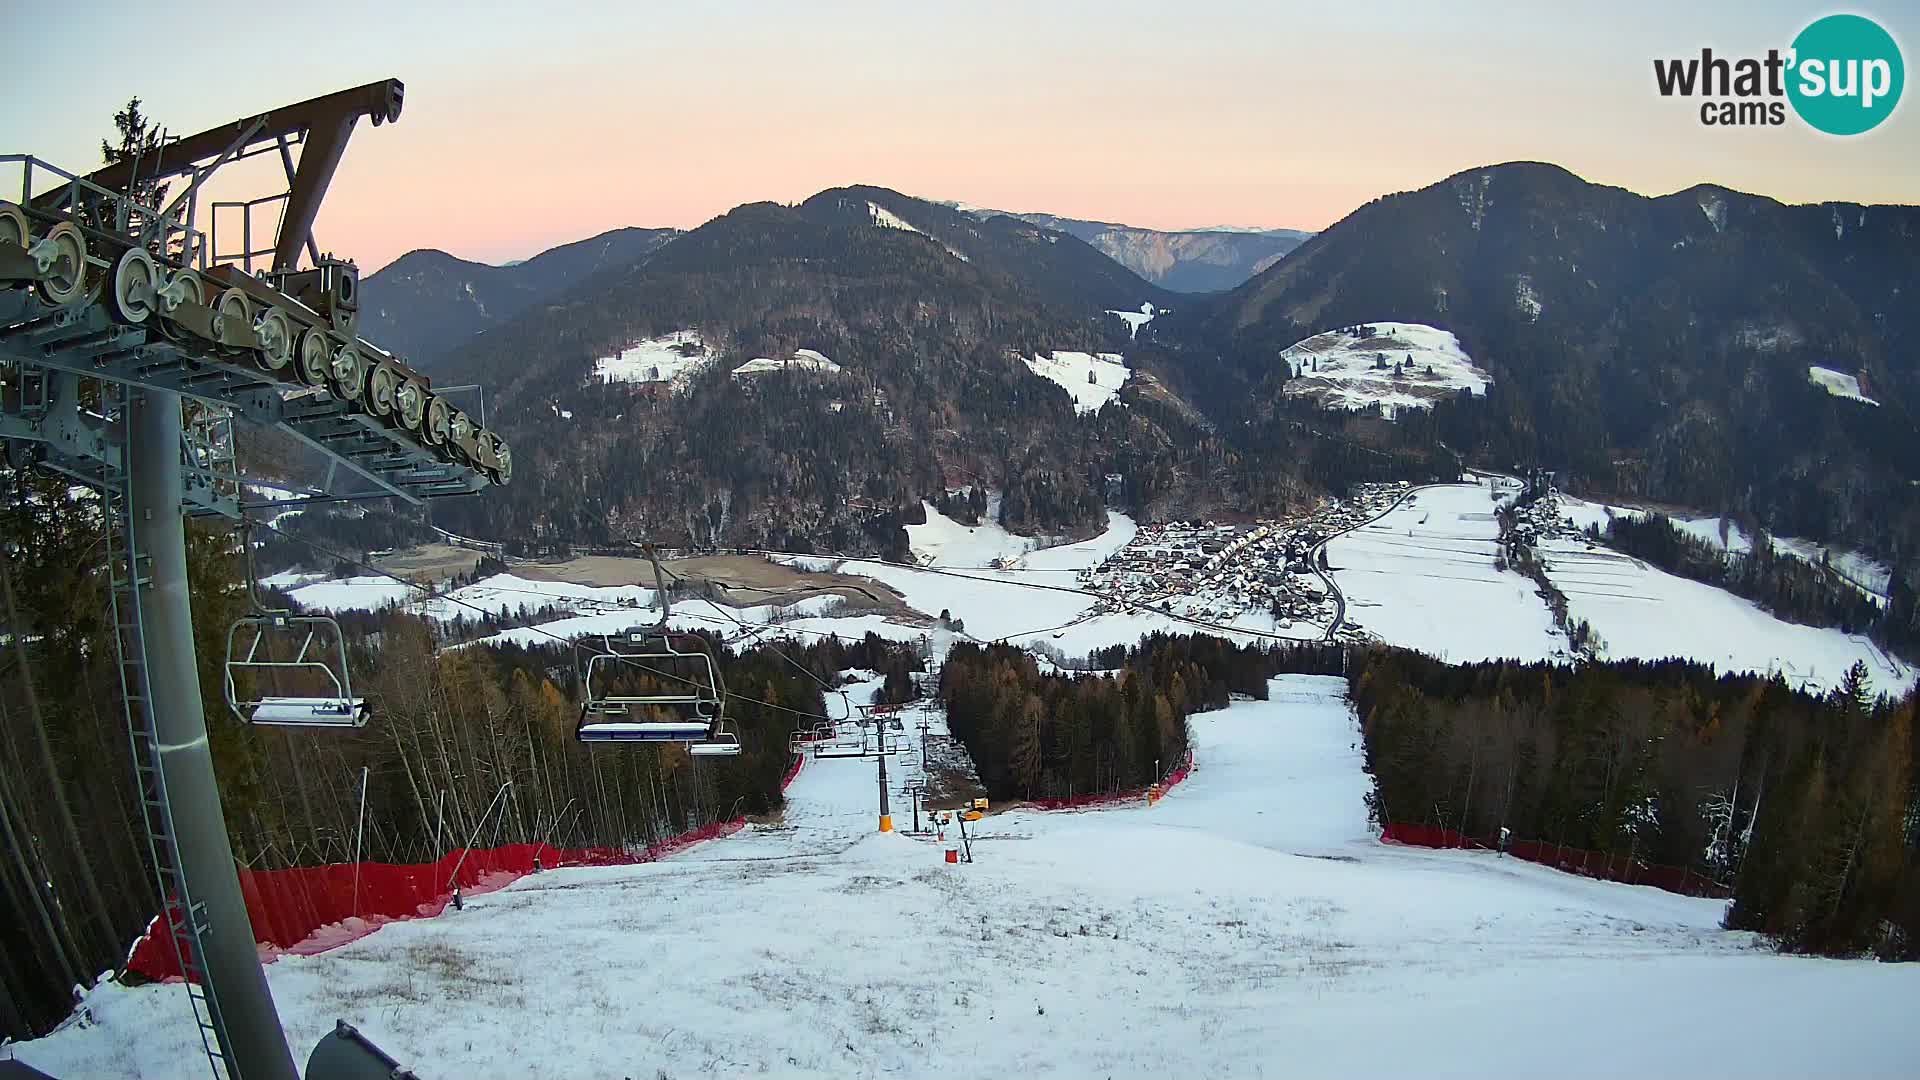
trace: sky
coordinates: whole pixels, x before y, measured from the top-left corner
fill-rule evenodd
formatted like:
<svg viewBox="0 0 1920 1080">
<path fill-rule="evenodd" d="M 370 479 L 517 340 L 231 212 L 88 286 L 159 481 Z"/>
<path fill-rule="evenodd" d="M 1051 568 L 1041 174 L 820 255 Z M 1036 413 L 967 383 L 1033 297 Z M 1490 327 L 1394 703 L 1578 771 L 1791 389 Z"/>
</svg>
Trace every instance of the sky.
<svg viewBox="0 0 1920 1080">
<path fill-rule="evenodd" d="M 74 170 L 93 168 L 114 110 L 137 93 L 158 122 L 181 134 L 388 76 L 406 82 L 405 110 L 398 125 L 357 129 L 314 231 L 319 244 L 374 269 L 412 248 L 435 247 L 481 262 L 504 262 L 622 225 L 693 227 L 746 201 L 796 202 L 826 187 L 869 182 L 925 197 L 1168 229 L 1215 225 L 1323 228 L 1372 199 L 1486 164 L 1518 159 L 1553 161 L 1590 180 L 1659 195 L 1707 181 L 1788 201 L 1920 202 L 1920 90 L 1873 133 L 1842 140 L 1801 126 L 1703 128 L 1696 103 L 1658 97 L 1651 60 L 1699 54 L 1764 55 L 1819 15 L 1842 9 L 1874 17 L 1900 40 L 1909 68 L 1920 61 L 1920 4 L 1835 8 L 1773 1 L 1551 5 L 1398 3 L 842 2 L 331 2 L 312 17 L 273 19 L 271 5 L 204 0 L 183 24 L 177 7 L 81 0 L 69 21 L 130 41 L 166 39 L 155 64 L 101 64 L 97 37 L 29 29 L 0 78 L 0 153 L 28 152 Z M 242 174 L 216 195 L 255 194 Z M 0 185 L 17 186 L 17 173 L 0 165 Z"/>
</svg>

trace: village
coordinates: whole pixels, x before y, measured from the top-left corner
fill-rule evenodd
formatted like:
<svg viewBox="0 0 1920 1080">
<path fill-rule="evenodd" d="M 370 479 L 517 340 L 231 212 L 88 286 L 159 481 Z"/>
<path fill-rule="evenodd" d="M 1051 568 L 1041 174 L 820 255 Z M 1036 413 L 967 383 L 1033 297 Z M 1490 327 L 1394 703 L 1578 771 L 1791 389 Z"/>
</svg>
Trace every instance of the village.
<svg viewBox="0 0 1920 1080">
<path fill-rule="evenodd" d="M 1230 624 L 1251 612 L 1271 614 L 1275 629 L 1326 628 L 1337 618 L 1338 601 L 1326 575 L 1322 547 L 1329 538 L 1366 523 L 1409 492 L 1408 482 L 1358 485 L 1347 499 L 1329 499 L 1310 512 L 1291 517 L 1238 524 L 1209 521 L 1178 521 L 1142 525 L 1133 541 L 1094 568 L 1080 572 L 1080 584 L 1103 597 L 1096 610 L 1125 611 L 1144 606 L 1183 617 Z"/>
</svg>

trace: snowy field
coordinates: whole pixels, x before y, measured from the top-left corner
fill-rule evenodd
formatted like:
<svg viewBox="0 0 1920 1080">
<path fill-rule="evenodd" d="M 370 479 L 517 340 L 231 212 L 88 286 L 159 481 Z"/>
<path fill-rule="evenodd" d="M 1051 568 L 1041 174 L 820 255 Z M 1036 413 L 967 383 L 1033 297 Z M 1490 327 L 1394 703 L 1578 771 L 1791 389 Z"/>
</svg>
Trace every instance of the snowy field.
<svg viewBox="0 0 1920 1080">
<path fill-rule="evenodd" d="M 1096 413 L 1118 393 L 1132 373 L 1120 354 L 1108 353 L 1095 354 L 1075 351 L 1055 351 L 1046 355 L 1020 358 L 1034 374 L 1057 384 L 1066 389 L 1071 397 L 1077 414 Z"/>
<path fill-rule="evenodd" d="M 1864 395 L 1857 376 L 1843 372 L 1819 366 L 1810 366 L 1808 370 L 1809 381 L 1823 389 L 1832 396 L 1850 399 L 1870 405 L 1879 406 L 1879 401 Z"/>
<path fill-rule="evenodd" d="M 614 356 L 595 360 L 593 380 L 604 384 L 616 382 L 633 383 L 667 382 L 677 389 L 684 388 L 690 380 L 715 359 L 696 330 L 681 330 L 663 336 L 643 339 Z"/>
<path fill-rule="evenodd" d="M 1891 567 L 1862 553 L 1801 538 L 1769 536 L 1773 551 L 1817 565 L 1824 563 L 1882 607 L 1887 603 L 1892 573 Z M 1754 540 L 1734 520 L 1715 515 L 1668 515 L 1673 527 L 1697 540 L 1733 554 L 1742 555 L 1752 552 Z M 1562 515 L 1583 531 L 1592 525 L 1604 533 L 1612 517 L 1640 518 L 1646 514 L 1644 509 L 1585 501 L 1556 492 Z"/>
<path fill-rule="evenodd" d="M 842 371 L 842 367 L 820 352 L 802 347 L 796 350 L 790 358 L 779 360 L 763 357 L 755 358 L 733 369 L 732 376 L 737 377 L 777 372 L 812 371 L 835 373 Z"/>
<path fill-rule="evenodd" d="M 877 227 L 890 228 L 917 233 L 922 232 L 911 224 L 885 208 L 869 200 L 868 205 L 871 222 Z"/>
<path fill-rule="evenodd" d="M 1814 627 L 1782 621 L 1745 599 L 1708 585 L 1673 575 L 1610 549 L 1572 540 L 1548 540 L 1539 546 L 1548 563 L 1548 577 L 1566 595 L 1570 617 L 1587 621 L 1602 639 L 1597 654 L 1603 659 L 1657 659 L 1680 656 L 1710 664 L 1723 673 L 1750 671 L 1765 675 L 1779 672 L 1791 686 L 1817 693 L 1836 688 L 1855 661 L 1865 661 L 1874 691 L 1899 695 L 1916 685 L 1916 669 L 1882 651 L 1863 635 L 1849 635 L 1836 628 Z"/>
<path fill-rule="evenodd" d="M 1564 656 L 1565 644 L 1533 582 L 1516 571 L 1495 568 L 1500 526 L 1494 516 L 1494 491 L 1482 483 L 1423 488 L 1381 519 L 1329 542 L 1326 555 L 1347 602 L 1346 619 L 1385 641 L 1459 664 L 1503 657 L 1532 661 Z"/>
<path fill-rule="evenodd" d="M 1128 325 L 1130 339 L 1137 339 L 1139 329 L 1161 314 L 1151 302 L 1143 302 L 1137 311 L 1106 310 L 1106 314 L 1117 317 Z"/>
<path fill-rule="evenodd" d="M 1336 330 L 1314 335 L 1280 352 L 1280 360 L 1299 370 L 1299 376 L 1287 382 L 1286 395 L 1311 398 L 1330 409 L 1358 409 L 1378 404 L 1388 418 L 1403 409 L 1429 407 L 1434 399 L 1450 396 L 1464 389 L 1483 396 L 1489 383 L 1487 373 L 1475 365 L 1452 333 L 1420 324 L 1377 322 L 1360 327 L 1361 333 Z M 1392 366 L 1410 361 L 1412 366 L 1398 376 Z"/>
<path fill-rule="evenodd" d="M 1198 770 L 1157 807 L 1047 814 L 1008 810 L 981 821 L 973 865 L 946 865 L 940 843 L 874 832 L 874 767 L 867 761 L 809 761 L 792 787 L 786 819 L 651 865 L 547 871 L 436 919 L 397 924 L 325 955 L 279 959 L 267 971 L 297 1057 L 343 1016 L 424 1077 L 889 1076 L 1906 1076 L 1920 1059 L 1920 1028 L 1910 1021 L 1920 967 L 1782 957 L 1718 926 L 1720 903 L 1570 876 L 1490 853 L 1444 852 L 1378 845 L 1365 818 L 1356 726 L 1337 679 L 1292 676 L 1274 680 L 1272 700 L 1194 717 Z M 87 996 L 83 1021 L 16 1049 L 21 1060 L 59 1076 L 202 1077 L 206 1070 L 179 986 L 106 987 Z M 911 810 L 897 803 L 895 824 L 911 826 Z"/>
</svg>

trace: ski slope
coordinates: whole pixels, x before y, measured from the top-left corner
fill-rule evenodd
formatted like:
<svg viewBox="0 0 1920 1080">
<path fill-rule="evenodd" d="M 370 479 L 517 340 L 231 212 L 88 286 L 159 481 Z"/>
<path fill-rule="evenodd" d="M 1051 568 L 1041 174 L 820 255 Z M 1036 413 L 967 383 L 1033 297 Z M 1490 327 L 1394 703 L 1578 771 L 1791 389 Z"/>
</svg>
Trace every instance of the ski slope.
<svg viewBox="0 0 1920 1080">
<path fill-rule="evenodd" d="M 1390 644 L 1414 649 L 1457 664 L 1503 658 L 1533 661 L 1565 656 L 1565 643 L 1534 583 L 1517 571 L 1497 569 L 1499 525 L 1494 516 L 1495 491 L 1487 484 L 1460 484 L 1421 488 L 1383 518 L 1330 541 L 1326 556 L 1347 602 L 1346 619 Z"/>
<path fill-rule="evenodd" d="M 1595 653 L 1602 659 L 1660 659 L 1677 656 L 1709 664 L 1722 673 L 1780 674 L 1793 687 L 1817 694 L 1838 688 L 1852 663 L 1865 662 L 1874 692 L 1904 695 L 1920 677 L 1913 667 L 1886 653 L 1865 636 L 1783 621 L 1743 598 L 1709 585 L 1673 575 L 1606 547 L 1555 538 L 1541 543 L 1549 580 L 1566 595 L 1570 618 L 1586 620 L 1600 637 Z"/>
<path fill-rule="evenodd" d="M 1131 375 L 1131 371 L 1120 354 L 1108 353 L 1097 354 L 1075 351 L 1055 351 L 1048 354 L 1021 358 L 1032 373 L 1064 388 L 1072 399 L 1075 413 L 1082 415 L 1096 413 L 1116 396 Z"/>
<path fill-rule="evenodd" d="M 297 1057 L 343 1016 L 422 1076 L 481 1077 L 760 1075 L 787 1077 L 996 1076 L 1907 1076 L 1920 1058 L 1920 1028 L 1910 1021 L 1920 967 L 1783 957 L 1719 926 L 1720 903 L 1580 878 L 1486 852 L 1443 852 L 1377 844 L 1366 820 L 1355 722 L 1337 679 L 1290 675 L 1272 683 L 1272 698 L 1193 718 L 1198 770 L 1158 805 L 1072 813 L 998 812 L 980 823 L 973 865 L 946 865 L 941 844 L 874 832 L 875 772 L 871 761 L 810 761 L 790 788 L 787 817 L 652 865 L 558 870 L 530 877 L 439 918 L 396 924 L 325 955 L 283 958 L 266 969 Z M 82 1022 L 15 1049 L 21 1060 L 59 1076 L 202 1077 L 207 1069 L 178 986 L 104 987 L 87 995 Z M 1602 1053 L 1578 1032 L 1605 1032 Z"/>
</svg>

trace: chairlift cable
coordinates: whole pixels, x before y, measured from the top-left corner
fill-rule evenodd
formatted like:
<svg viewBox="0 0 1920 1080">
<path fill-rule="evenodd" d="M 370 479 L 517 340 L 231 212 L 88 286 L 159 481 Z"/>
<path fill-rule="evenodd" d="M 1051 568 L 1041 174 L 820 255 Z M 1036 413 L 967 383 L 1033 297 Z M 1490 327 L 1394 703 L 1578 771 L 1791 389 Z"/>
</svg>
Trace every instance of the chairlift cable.
<svg viewBox="0 0 1920 1080">
<path fill-rule="evenodd" d="M 442 599 L 486 617 L 493 617 L 495 613 L 470 602 L 416 583 L 363 561 L 330 549 L 307 539 L 287 532 L 268 522 L 261 522 L 260 527 L 286 539 L 299 543 L 315 553 L 368 572 L 372 575 L 388 579 L 433 598 Z M 725 696 L 809 719 L 831 721 L 833 717 L 788 707 L 729 690 Z M 620 657 L 621 661 L 639 670 L 684 683 L 693 684 L 693 680 L 634 661 L 629 657 Z M 525 628 L 577 651 L 588 651 L 576 640 L 570 640 L 536 625 Z"/>
</svg>

